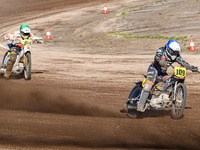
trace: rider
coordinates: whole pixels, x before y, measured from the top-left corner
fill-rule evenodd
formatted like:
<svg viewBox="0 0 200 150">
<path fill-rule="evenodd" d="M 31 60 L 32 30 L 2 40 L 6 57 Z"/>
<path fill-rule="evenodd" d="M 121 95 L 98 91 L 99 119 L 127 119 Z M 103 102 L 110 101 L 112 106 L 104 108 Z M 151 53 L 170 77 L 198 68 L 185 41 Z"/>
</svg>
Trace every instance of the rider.
<svg viewBox="0 0 200 150">
<path fill-rule="evenodd" d="M 17 55 L 18 55 L 21 50 L 22 46 L 23 48 L 23 43 L 22 45 L 21 40 L 29 39 L 30 38 L 34 37 L 34 36 L 31 32 L 31 31 L 30 27 L 26 24 L 22 24 L 20 27 L 20 31 L 16 31 L 11 34 L 9 33 L 4 36 L 5 39 L 7 40 L 11 40 L 12 42 L 8 44 L 8 45 L 10 49 L 9 52 L 10 50 L 10 59 L 8 61 L 7 66 L 2 66 L 5 67 L 6 67 L 6 71 L 4 75 L 7 79 L 11 75 L 11 71 L 14 64 L 16 60 Z"/>
<path fill-rule="evenodd" d="M 147 73 L 147 80 L 144 85 L 144 87 L 141 93 L 138 105 L 137 106 L 137 111 L 144 112 L 145 110 L 144 105 L 149 95 L 151 89 L 155 82 L 156 78 L 156 77 L 161 76 L 163 80 L 164 79 L 166 80 L 167 74 L 167 70 L 170 65 L 175 62 L 179 63 L 179 64 L 187 69 L 189 69 L 194 72 L 198 70 L 198 68 L 190 65 L 190 64 L 183 60 L 179 53 L 181 52 L 180 44 L 175 40 L 172 39 L 168 41 L 168 42 L 165 46 L 158 49 L 154 58 L 154 62 L 149 66 Z"/>
</svg>

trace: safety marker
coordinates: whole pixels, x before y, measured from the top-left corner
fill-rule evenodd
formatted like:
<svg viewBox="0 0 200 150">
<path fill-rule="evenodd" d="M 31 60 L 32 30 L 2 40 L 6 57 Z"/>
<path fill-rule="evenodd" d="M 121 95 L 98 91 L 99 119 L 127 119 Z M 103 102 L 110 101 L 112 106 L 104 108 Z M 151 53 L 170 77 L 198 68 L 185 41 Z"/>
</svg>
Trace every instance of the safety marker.
<svg viewBox="0 0 200 150">
<path fill-rule="evenodd" d="M 45 40 L 52 40 L 51 36 L 50 31 L 51 30 L 47 29 L 47 32 Z"/>
<path fill-rule="evenodd" d="M 190 39 L 190 50 L 188 51 L 196 51 L 196 49 L 194 43 L 192 39 Z"/>
<path fill-rule="evenodd" d="M 107 6 L 105 5 L 104 4 L 104 9 L 103 14 L 108 14 Z"/>
</svg>

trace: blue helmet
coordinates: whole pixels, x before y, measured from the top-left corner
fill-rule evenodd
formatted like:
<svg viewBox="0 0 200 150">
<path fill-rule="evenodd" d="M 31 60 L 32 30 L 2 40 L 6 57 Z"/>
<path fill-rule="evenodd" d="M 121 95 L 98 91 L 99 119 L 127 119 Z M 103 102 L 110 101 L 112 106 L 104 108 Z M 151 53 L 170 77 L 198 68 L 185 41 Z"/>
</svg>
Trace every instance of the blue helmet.
<svg viewBox="0 0 200 150">
<path fill-rule="evenodd" d="M 170 40 L 169 40 L 165 47 L 166 47 L 166 52 L 168 56 L 171 60 L 175 60 L 177 56 L 178 56 L 181 51 L 180 45 L 178 41 L 172 39 Z"/>
</svg>

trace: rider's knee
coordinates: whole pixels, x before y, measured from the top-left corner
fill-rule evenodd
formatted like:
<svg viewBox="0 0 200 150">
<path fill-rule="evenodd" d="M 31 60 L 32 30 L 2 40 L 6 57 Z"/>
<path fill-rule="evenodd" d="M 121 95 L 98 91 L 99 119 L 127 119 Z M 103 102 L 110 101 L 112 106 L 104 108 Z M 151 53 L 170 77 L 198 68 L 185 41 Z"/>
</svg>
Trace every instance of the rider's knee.
<svg viewBox="0 0 200 150">
<path fill-rule="evenodd" d="M 154 82 L 147 80 L 145 84 L 144 83 L 144 88 L 143 89 L 147 91 L 150 91 L 154 83 Z"/>
<path fill-rule="evenodd" d="M 10 60 L 11 62 L 15 62 L 16 60 L 17 55 L 16 52 L 12 51 L 10 56 Z"/>
<path fill-rule="evenodd" d="M 10 58 L 10 62 L 14 63 L 16 61 L 16 57 L 15 56 L 11 56 Z"/>
</svg>

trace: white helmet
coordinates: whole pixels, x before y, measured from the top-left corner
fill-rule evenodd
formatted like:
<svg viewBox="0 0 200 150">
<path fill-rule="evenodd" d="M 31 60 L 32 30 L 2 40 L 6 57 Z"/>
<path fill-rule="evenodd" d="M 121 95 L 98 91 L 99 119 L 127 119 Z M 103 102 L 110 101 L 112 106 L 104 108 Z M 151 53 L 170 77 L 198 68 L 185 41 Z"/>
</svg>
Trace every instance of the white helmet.
<svg viewBox="0 0 200 150">
<path fill-rule="evenodd" d="M 20 27 L 20 33 L 21 35 L 24 39 L 28 39 L 30 35 L 31 31 L 30 27 L 26 24 L 22 24 Z"/>
</svg>

